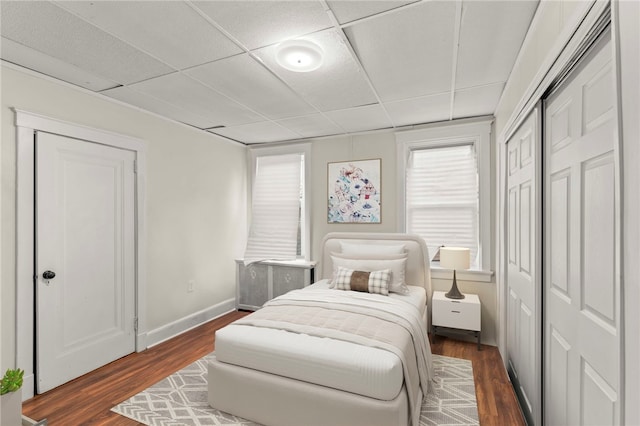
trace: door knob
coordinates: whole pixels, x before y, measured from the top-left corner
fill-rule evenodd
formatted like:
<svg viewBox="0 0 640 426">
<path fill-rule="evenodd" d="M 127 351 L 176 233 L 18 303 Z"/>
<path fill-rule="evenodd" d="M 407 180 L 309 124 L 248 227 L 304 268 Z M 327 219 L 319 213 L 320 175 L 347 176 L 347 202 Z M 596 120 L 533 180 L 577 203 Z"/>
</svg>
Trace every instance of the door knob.
<svg viewBox="0 0 640 426">
<path fill-rule="evenodd" d="M 44 278 L 42 279 L 49 280 L 55 278 L 55 274 L 56 275 L 53 271 L 50 271 L 48 270 L 44 272 L 42 276 Z"/>
</svg>

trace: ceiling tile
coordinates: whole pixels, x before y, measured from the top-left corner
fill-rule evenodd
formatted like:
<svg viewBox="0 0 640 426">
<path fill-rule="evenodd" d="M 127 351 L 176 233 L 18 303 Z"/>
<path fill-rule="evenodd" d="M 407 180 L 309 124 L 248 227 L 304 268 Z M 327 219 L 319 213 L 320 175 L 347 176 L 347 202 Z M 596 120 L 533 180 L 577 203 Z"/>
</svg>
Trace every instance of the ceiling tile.
<svg viewBox="0 0 640 426">
<path fill-rule="evenodd" d="M 414 125 L 472 116 L 493 114 L 537 6 L 538 1 L 462 0 L 341 0 L 127 1 L 0 1 L 3 10 L 0 16 L 0 55 L 2 59 L 184 123 L 248 143 L 264 143 Z M 275 59 L 278 42 L 298 37 L 318 44 L 324 52 L 324 64 L 314 72 L 298 73 L 280 68 Z M 460 29 L 458 46 L 454 46 L 454 29 Z M 345 26 L 334 29 L 332 15 Z M 460 27 L 455 12 L 461 5 Z"/>
<path fill-rule="evenodd" d="M 117 83 L 85 71 L 68 63 L 52 57 L 46 54 L 30 48 L 3 37 L 0 43 L 0 57 L 4 60 L 34 70 L 38 72 L 75 85 L 94 91 L 99 91 L 120 85 Z"/>
<path fill-rule="evenodd" d="M 174 1 L 64 1 L 57 3 L 99 27 L 177 69 L 182 69 L 239 53 L 243 51 L 186 3 Z"/>
<path fill-rule="evenodd" d="M 152 97 L 135 91 L 128 87 L 120 87 L 100 92 L 107 96 L 138 107 L 143 109 L 172 119 L 181 122 L 200 128 L 208 128 L 216 125 L 216 119 L 210 118 L 202 117 L 158 99 Z"/>
<path fill-rule="evenodd" d="M 390 101 L 445 92 L 451 89 L 453 33 L 455 16 L 455 2 L 439 1 L 429 1 L 369 20 L 363 21 L 345 29 L 346 34 L 359 57 L 380 97 L 383 101 Z"/>
<path fill-rule="evenodd" d="M 159 99 L 201 116 L 209 118 L 214 122 L 214 126 L 220 125 L 227 126 L 263 121 L 263 118 L 233 101 L 187 76 L 180 73 L 175 73 L 131 85 L 134 90 Z"/>
<path fill-rule="evenodd" d="M 504 87 L 503 82 L 498 84 L 483 86 L 456 91 L 454 99 L 453 119 L 460 118 L 488 115 L 492 115 L 494 112 L 498 103 Z"/>
<path fill-rule="evenodd" d="M 377 104 L 375 105 L 370 105 L 349 109 L 327 112 L 326 115 L 340 126 L 347 132 L 356 132 L 375 129 L 380 129 L 392 127 L 390 122 L 381 106 Z"/>
<path fill-rule="evenodd" d="M 320 113 L 314 114 L 280 120 L 278 120 L 278 123 L 304 137 L 317 137 L 343 133 L 343 130 Z"/>
<path fill-rule="evenodd" d="M 340 37 L 333 28 L 304 37 L 304 39 L 314 42 L 321 47 L 324 53 L 324 62 L 320 68 L 311 72 L 293 72 L 280 67 L 275 60 L 277 46 L 271 46 L 255 51 L 257 56 L 284 81 L 312 105 L 322 111 L 340 109 L 369 104 L 378 101 L 360 71 L 358 66 Z"/>
<path fill-rule="evenodd" d="M 263 122 L 208 130 L 212 133 L 227 137 L 240 142 L 249 143 L 262 143 L 298 139 L 301 137 L 287 129 L 272 122 L 267 121 Z"/>
<path fill-rule="evenodd" d="M 171 68 L 90 24 L 49 2 L 33 1 L 2 1 L 2 12 L 0 16 L 0 31 L 2 36 L 72 65 L 85 71 L 122 84 L 128 84 L 171 72 Z"/>
<path fill-rule="evenodd" d="M 485 1 L 481 2 L 463 2 L 463 10 L 457 67 L 457 73 L 455 85 L 456 89 L 500 82 L 505 82 L 508 78 L 537 6 L 538 1 Z"/>
<path fill-rule="evenodd" d="M 386 108 L 395 125 L 400 126 L 442 121 L 450 119 L 450 109 L 451 93 L 443 93 L 440 94 L 385 103 Z"/>
<path fill-rule="evenodd" d="M 313 113 L 315 109 L 302 100 L 299 96 L 262 65 L 247 54 L 242 54 L 190 69 L 184 72 L 194 78 L 256 111 L 270 118 L 283 118 Z"/>
<path fill-rule="evenodd" d="M 194 4 L 245 46 L 250 50 L 276 43 L 331 27 L 331 22 L 320 1 L 196 1 Z"/>
<path fill-rule="evenodd" d="M 392 1 L 370 0 L 347 1 L 341 0 L 330 0 L 327 2 L 339 23 L 343 24 L 394 9 L 415 2 L 416 0 L 407 1 L 391 0 Z"/>
</svg>

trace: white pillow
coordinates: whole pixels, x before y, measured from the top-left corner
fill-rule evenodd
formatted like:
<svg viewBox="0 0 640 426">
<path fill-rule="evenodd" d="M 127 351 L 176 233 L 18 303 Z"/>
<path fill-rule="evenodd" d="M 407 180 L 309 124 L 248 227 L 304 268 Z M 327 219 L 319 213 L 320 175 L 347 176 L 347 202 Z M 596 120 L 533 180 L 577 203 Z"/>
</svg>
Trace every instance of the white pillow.
<svg viewBox="0 0 640 426">
<path fill-rule="evenodd" d="M 331 284 L 331 288 L 334 288 L 338 269 L 339 267 L 360 271 L 370 272 L 387 269 L 391 269 L 391 282 L 389 286 L 389 292 L 405 294 L 409 292 L 409 290 L 405 283 L 405 271 L 407 256 L 406 253 L 402 258 L 396 259 L 362 259 L 344 258 L 332 255 L 333 278 Z"/>
<path fill-rule="evenodd" d="M 334 252 L 330 252 L 331 256 L 333 256 L 344 259 L 352 259 L 375 260 L 387 260 L 402 259 L 406 259 L 408 255 L 407 253 L 393 254 L 349 254 Z"/>
<path fill-rule="evenodd" d="M 380 255 L 401 254 L 405 252 L 405 244 L 389 244 L 387 245 L 379 244 L 355 243 L 341 242 L 341 250 L 343 254 L 366 255 Z"/>
</svg>

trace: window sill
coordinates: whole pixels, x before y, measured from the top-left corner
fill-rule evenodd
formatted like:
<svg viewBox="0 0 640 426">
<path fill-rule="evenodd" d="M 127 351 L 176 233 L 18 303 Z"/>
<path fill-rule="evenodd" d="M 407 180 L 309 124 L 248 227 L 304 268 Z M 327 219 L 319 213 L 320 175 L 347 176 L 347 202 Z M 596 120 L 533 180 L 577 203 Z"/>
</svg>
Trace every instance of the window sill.
<svg viewBox="0 0 640 426">
<path fill-rule="evenodd" d="M 462 271 L 457 271 L 456 276 L 458 280 L 463 281 L 488 282 L 492 282 L 494 273 L 493 271 L 476 270 L 466 270 Z M 431 275 L 432 279 L 440 279 L 451 280 L 453 276 L 453 271 L 450 269 L 440 267 L 438 262 L 431 262 Z"/>
</svg>

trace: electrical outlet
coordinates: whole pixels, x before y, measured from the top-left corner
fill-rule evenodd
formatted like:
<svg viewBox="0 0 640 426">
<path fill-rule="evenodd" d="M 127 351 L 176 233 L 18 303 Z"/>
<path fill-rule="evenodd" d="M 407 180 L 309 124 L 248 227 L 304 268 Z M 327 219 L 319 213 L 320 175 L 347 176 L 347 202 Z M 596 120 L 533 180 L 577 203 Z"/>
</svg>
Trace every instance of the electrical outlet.
<svg viewBox="0 0 640 426">
<path fill-rule="evenodd" d="M 194 291 L 195 280 L 189 280 L 187 284 L 187 292 L 189 293 Z"/>
</svg>

